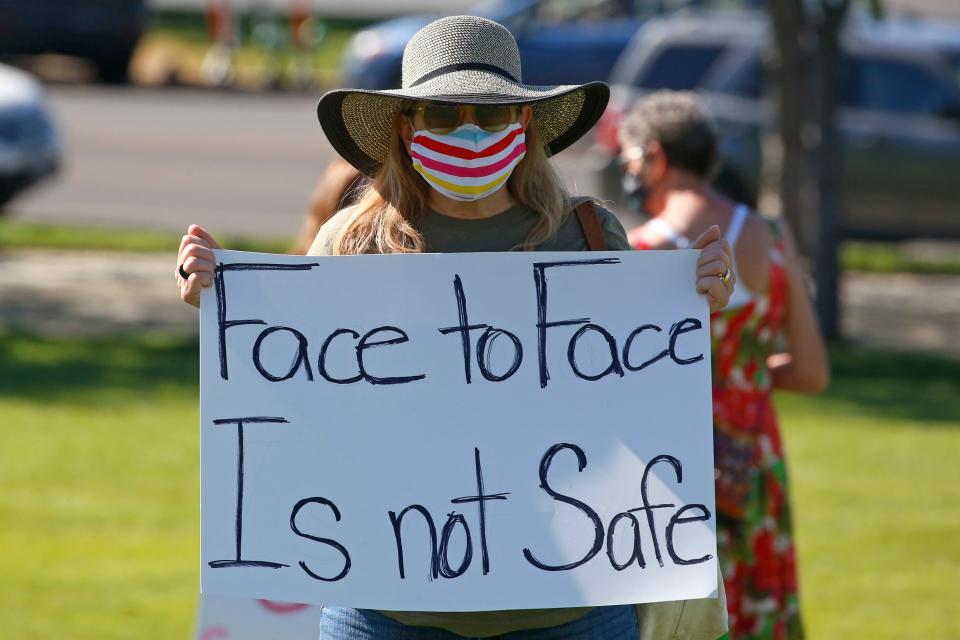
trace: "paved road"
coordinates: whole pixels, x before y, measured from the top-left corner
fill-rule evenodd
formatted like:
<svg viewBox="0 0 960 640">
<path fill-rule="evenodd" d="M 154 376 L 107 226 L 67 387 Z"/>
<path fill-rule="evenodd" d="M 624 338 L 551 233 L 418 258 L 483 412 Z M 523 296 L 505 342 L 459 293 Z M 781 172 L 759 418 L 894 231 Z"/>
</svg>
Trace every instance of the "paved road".
<svg viewBox="0 0 960 640">
<path fill-rule="evenodd" d="M 313 96 L 276 94 L 260 95 L 191 91 L 57 87 L 50 90 L 52 108 L 66 138 L 65 171 L 53 183 L 15 202 L 11 209 L 22 220 L 119 224 L 180 229 L 190 222 L 201 222 L 223 231 L 287 234 L 297 229 L 312 183 L 333 154 L 315 118 Z"/>
<path fill-rule="evenodd" d="M 316 96 L 304 94 L 256 94 L 206 91 L 64 86 L 50 88 L 50 104 L 66 138 L 66 165 L 61 177 L 10 205 L 13 215 L 22 220 L 131 225 L 179 230 L 195 221 L 220 232 L 293 235 L 299 228 L 314 181 L 334 154 L 315 117 Z M 594 183 L 589 170 L 589 159 L 582 147 L 558 155 L 558 166 L 579 193 L 593 193 Z"/>
</svg>

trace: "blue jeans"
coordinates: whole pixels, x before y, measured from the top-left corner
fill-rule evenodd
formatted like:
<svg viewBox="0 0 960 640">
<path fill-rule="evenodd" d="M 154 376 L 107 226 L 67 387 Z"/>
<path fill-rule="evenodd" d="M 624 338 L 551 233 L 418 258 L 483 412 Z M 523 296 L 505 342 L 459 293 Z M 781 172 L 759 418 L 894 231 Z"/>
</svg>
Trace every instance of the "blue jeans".
<svg viewBox="0 0 960 640">
<path fill-rule="evenodd" d="M 371 610 L 330 607 L 324 607 L 321 613 L 320 640 L 462 640 L 463 636 L 442 629 L 404 625 L 376 611 Z M 516 631 L 493 637 L 504 640 L 638 640 L 638 625 L 634 605 L 597 607 L 583 617 L 566 624 L 547 628 Z"/>
</svg>

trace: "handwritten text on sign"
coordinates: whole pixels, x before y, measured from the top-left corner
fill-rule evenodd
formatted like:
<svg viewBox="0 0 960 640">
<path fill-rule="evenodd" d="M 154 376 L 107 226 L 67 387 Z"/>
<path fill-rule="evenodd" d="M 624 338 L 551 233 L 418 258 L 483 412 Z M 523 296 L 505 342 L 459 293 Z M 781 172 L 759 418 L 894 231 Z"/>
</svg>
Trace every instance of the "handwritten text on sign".
<svg viewBox="0 0 960 640">
<path fill-rule="evenodd" d="M 709 597 L 716 589 L 708 308 L 694 290 L 695 252 L 513 253 L 298 258 L 219 251 L 216 287 L 203 293 L 201 318 L 202 584 L 204 593 L 379 609 L 452 611 L 601 605 Z"/>
</svg>

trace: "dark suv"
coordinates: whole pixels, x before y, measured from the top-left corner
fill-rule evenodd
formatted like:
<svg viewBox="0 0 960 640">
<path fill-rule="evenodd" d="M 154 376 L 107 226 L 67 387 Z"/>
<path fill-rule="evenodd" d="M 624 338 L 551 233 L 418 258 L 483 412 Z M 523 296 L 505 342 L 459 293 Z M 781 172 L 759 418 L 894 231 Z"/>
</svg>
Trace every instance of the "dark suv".
<svg viewBox="0 0 960 640">
<path fill-rule="evenodd" d="M 878 22 L 855 16 L 843 39 L 846 61 L 842 76 L 838 122 L 844 153 L 841 179 L 844 217 L 842 223 L 845 237 L 900 238 L 923 236 L 960 236 L 960 26 L 931 25 L 919 22 Z M 718 123 L 724 167 L 718 185 L 737 199 L 755 203 L 761 172 L 761 136 L 773 130 L 774 120 L 763 59 L 769 48 L 768 23 L 764 16 L 745 15 L 736 19 L 684 17 L 648 23 L 624 54 L 613 73 L 614 93 L 610 108 L 598 128 L 595 150 L 602 155 L 607 196 L 618 200 L 619 169 L 614 131 L 622 113 L 642 94 L 657 89 L 700 90 Z"/>
<path fill-rule="evenodd" d="M 146 28 L 148 14 L 145 0 L 0 0 L 0 55 L 56 53 L 86 58 L 93 63 L 102 81 L 110 83 L 124 83 L 128 77 L 128 66 L 137 43 Z"/>
</svg>

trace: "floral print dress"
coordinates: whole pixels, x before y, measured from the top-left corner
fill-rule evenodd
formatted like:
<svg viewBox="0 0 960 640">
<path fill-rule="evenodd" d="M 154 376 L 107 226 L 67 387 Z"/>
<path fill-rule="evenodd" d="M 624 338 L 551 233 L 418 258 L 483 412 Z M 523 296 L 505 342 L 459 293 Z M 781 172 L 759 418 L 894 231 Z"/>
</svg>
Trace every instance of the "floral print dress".
<svg viewBox="0 0 960 640">
<path fill-rule="evenodd" d="M 787 275 L 784 263 L 784 246 L 776 225 L 771 224 L 775 242 L 770 252 L 770 275 L 766 292 L 734 296 L 727 308 L 711 315 L 718 552 L 726 590 L 731 640 L 795 640 L 803 637 L 799 608 L 797 578 L 784 452 L 772 396 L 772 378 L 766 363 L 783 324 L 787 299 Z M 740 206 L 726 237 L 733 248 L 748 210 Z M 686 238 L 671 236 L 660 220 L 656 229 L 682 247 Z M 635 249 L 649 249 L 632 233 L 630 239 Z"/>
</svg>

